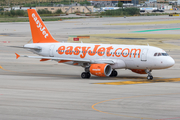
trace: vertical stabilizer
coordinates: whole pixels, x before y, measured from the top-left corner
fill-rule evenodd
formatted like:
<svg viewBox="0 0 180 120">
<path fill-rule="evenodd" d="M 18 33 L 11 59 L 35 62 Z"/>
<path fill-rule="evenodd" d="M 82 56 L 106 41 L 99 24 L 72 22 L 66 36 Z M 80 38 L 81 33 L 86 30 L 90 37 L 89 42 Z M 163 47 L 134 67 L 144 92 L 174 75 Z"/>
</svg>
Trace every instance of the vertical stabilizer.
<svg viewBox="0 0 180 120">
<path fill-rule="evenodd" d="M 32 35 L 33 43 L 52 43 L 59 42 L 57 41 L 52 37 L 50 33 L 46 27 L 38 14 L 35 9 L 29 9 L 27 10 L 28 12 L 29 19 L 31 30 Z"/>
</svg>

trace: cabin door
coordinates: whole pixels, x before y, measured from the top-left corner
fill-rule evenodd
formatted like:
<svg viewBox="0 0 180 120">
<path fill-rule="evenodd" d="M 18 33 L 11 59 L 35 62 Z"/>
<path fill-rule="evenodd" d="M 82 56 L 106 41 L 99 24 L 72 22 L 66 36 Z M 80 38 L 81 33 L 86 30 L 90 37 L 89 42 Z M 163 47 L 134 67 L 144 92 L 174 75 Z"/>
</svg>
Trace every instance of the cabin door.
<svg viewBox="0 0 180 120">
<path fill-rule="evenodd" d="M 144 49 L 142 50 L 141 61 L 147 61 L 147 55 L 148 49 Z"/>
</svg>

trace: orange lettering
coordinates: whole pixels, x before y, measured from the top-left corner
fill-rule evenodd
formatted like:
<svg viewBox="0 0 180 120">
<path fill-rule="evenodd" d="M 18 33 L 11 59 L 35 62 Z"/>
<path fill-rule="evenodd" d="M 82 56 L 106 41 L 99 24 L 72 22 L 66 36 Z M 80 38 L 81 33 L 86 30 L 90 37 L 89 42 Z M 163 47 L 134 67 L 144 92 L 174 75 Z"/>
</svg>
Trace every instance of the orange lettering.
<svg viewBox="0 0 180 120">
<path fill-rule="evenodd" d="M 94 51 L 89 50 L 88 53 L 90 56 L 94 56 L 96 54 L 97 48 L 101 45 L 95 45 L 94 49 L 92 50 Z"/>
<path fill-rule="evenodd" d="M 92 47 L 82 47 L 82 55 L 81 53 L 80 57 L 83 58 L 86 56 L 87 50 L 91 48 Z M 86 48 L 87 48 L 87 49 L 86 50 Z"/>
<path fill-rule="evenodd" d="M 116 53 L 118 50 L 122 50 L 122 48 L 119 48 L 115 50 L 115 55 L 117 57 L 121 57 L 119 56 L 122 54 L 118 55 Z"/>
<path fill-rule="evenodd" d="M 76 47 L 75 47 L 74 51 L 74 55 L 79 55 L 80 51 L 78 50 L 82 47 L 78 46 Z"/>
<path fill-rule="evenodd" d="M 116 57 L 120 57 L 122 53 L 122 57 L 127 57 L 129 56 L 130 58 L 133 57 L 133 54 L 135 59 L 136 55 L 138 55 L 138 59 L 139 57 L 140 59 L 141 49 L 137 49 L 135 48 L 131 49 L 127 48 L 123 49 L 122 48 L 118 48 L 114 51 L 113 56 L 111 53 L 113 51 L 110 51 L 114 49 L 112 48 L 114 47 L 110 46 L 106 48 L 104 47 L 100 47 L 100 45 L 95 45 L 93 49 L 94 50 L 88 50 L 92 48 L 90 47 L 85 47 L 77 46 L 74 48 L 74 52 L 73 50 L 73 46 L 68 46 L 67 48 L 64 46 L 60 46 L 57 51 L 59 54 L 63 54 L 65 52 L 66 55 L 70 55 L 74 54 L 75 55 L 79 55 L 81 52 L 82 49 L 82 54 L 80 56 L 81 58 L 85 58 L 85 57 L 87 53 L 91 56 L 94 56 L 97 52 L 98 56 L 103 56 L 105 53 L 106 50 L 106 55 L 107 57 L 111 56 L 111 54 L 114 58 L 114 54 Z M 121 50 L 122 51 L 121 54 L 117 54 L 120 53 Z"/>
<path fill-rule="evenodd" d="M 97 51 L 99 56 L 103 56 L 105 51 L 105 49 L 106 48 L 102 47 L 97 50 L 99 51 Z"/>
<path fill-rule="evenodd" d="M 135 59 L 136 52 L 139 51 L 138 56 L 139 59 L 140 57 L 141 49 L 132 49 L 131 48 L 130 57 L 131 58 L 132 51 L 134 50 L 134 57 Z"/>
<path fill-rule="evenodd" d="M 64 52 L 63 51 L 65 50 L 65 46 L 62 46 L 58 48 L 58 52 L 59 54 L 63 54 Z"/>
<path fill-rule="evenodd" d="M 126 49 L 123 49 L 122 54 L 123 57 L 127 57 L 129 53 L 130 50 L 128 48 L 124 48 Z M 128 53 L 125 55 L 123 54 L 125 50 L 128 50 Z"/>
<path fill-rule="evenodd" d="M 73 46 L 68 46 L 66 49 L 66 50 L 65 54 L 68 55 L 72 55 Z"/>
<path fill-rule="evenodd" d="M 106 48 L 107 50 L 106 55 L 108 56 L 106 57 L 111 56 L 110 51 L 111 50 L 114 48 L 111 46 Z"/>
</svg>

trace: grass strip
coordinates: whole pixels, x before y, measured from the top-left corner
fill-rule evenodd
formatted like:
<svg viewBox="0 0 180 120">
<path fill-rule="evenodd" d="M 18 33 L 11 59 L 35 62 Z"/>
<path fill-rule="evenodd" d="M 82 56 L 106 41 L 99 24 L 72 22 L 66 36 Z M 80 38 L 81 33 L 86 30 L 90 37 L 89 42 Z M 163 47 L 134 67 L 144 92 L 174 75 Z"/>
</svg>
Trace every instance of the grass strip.
<svg viewBox="0 0 180 120">
<path fill-rule="evenodd" d="M 6 17 L 4 18 L 0 18 L 0 22 L 29 22 L 29 18 L 27 17 L 19 17 L 21 18 L 17 17 Z M 53 17 L 55 18 L 51 17 L 43 17 L 41 18 L 45 21 L 59 21 L 61 19 L 62 20 L 75 19 L 81 19 L 86 17 L 69 17 L 65 18 L 63 17 L 64 18 L 58 17 Z"/>
</svg>

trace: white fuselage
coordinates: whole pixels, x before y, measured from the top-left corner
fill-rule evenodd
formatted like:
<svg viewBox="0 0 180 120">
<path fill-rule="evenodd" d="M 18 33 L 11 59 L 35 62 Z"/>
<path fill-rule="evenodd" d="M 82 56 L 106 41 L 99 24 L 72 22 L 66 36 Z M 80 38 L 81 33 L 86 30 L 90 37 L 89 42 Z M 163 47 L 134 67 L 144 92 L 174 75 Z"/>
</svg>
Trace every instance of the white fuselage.
<svg viewBox="0 0 180 120">
<path fill-rule="evenodd" d="M 100 61 L 108 60 L 112 60 L 115 64 L 111 65 L 112 69 L 123 69 L 121 68 L 130 69 L 151 69 L 149 70 L 156 69 L 162 69 L 170 67 L 174 65 L 174 61 L 170 56 L 169 57 L 165 51 L 159 48 L 150 46 L 130 45 L 124 45 L 104 44 L 95 44 L 75 43 L 34 43 L 32 44 L 27 44 L 23 46 L 26 47 L 39 47 L 42 49 L 40 50 L 30 50 L 33 52 L 39 55 L 47 57 L 56 57 L 63 58 L 76 59 L 80 59 L 89 60 L 93 62 Z M 68 64 L 74 65 L 75 61 L 70 61 L 68 62 L 64 62 Z"/>
</svg>

